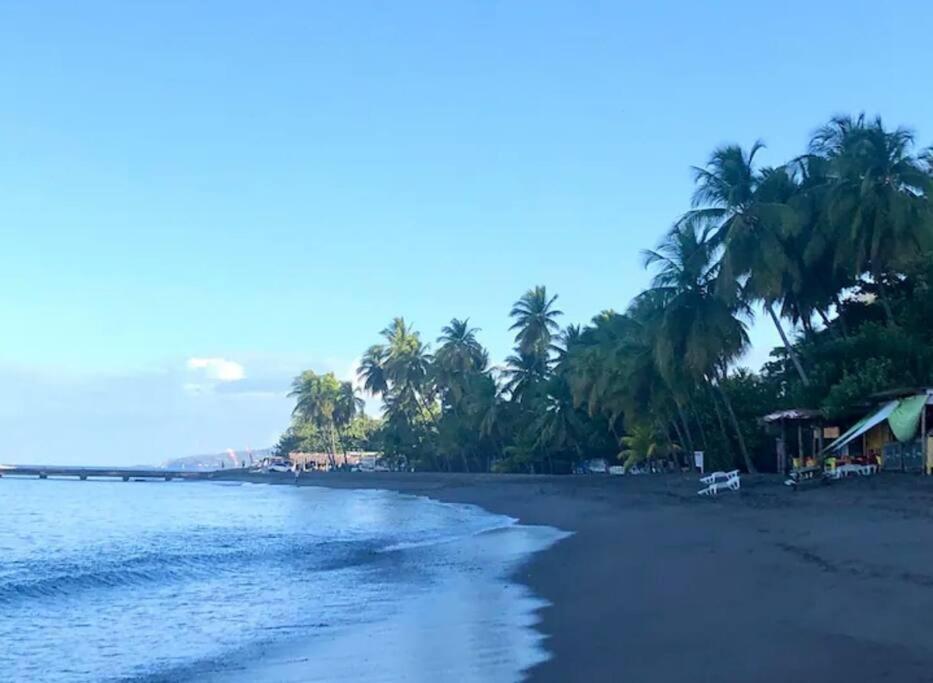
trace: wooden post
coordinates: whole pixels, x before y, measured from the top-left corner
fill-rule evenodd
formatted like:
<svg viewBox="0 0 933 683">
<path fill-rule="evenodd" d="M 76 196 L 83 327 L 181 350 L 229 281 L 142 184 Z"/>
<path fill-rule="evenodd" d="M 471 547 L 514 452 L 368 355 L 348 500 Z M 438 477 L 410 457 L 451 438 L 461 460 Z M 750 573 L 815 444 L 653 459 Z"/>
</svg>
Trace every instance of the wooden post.
<svg viewBox="0 0 933 683">
<path fill-rule="evenodd" d="M 927 459 L 928 444 L 927 431 L 927 407 L 925 401 L 921 413 L 921 449 L 924 472 L 928 475 L 930 474 L 930 468 Z M 926 394 L 924 398 L 926 399 Z"/>
<path fill-rule="evenodd" d="M 802 432 L 802 425 L 799 420 L 797 423 L 798 451 L 798 456 L 800 460 L 801 467 L 806 467 L 803 443 Z"/>
<path fill-rule="evenodd" d="M 783 474 L 787 472 L 787 431 L 784 426 L 784 419 L 782 416 L 781 421 L 781 448 L 780 457 L 778 460 L 779 473 Z"/>
</svg>

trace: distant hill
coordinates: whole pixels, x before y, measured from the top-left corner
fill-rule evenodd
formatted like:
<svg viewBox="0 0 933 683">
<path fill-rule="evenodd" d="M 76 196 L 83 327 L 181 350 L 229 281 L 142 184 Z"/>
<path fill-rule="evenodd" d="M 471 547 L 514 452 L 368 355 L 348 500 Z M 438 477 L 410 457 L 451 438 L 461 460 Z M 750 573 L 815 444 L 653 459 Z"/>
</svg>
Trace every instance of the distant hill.
<svg viewBox="0 0 933 683">
<path fill-rule="evenodd" d="M 248 450 L 236 450 L 230 449 L 222 453 L 195 455 L 167 460 L 160 464 L 160 468 L 178 471 L 207 471 L 225 468 L 234 468 L 248 466 L 272 455 L 273 449 L 269 448 Z"/>
</svg>

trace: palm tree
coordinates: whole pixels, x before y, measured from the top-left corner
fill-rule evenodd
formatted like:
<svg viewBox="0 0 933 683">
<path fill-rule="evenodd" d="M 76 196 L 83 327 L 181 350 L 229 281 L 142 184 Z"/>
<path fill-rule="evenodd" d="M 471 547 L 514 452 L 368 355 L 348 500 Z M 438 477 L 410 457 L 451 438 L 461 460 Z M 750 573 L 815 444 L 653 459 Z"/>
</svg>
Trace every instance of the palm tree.
<svg viewBox="0 0 933 683">
<path fill-rule="evenodd" d="M 545 286 L 536 286 L 525 293 L 513 306 L 509 315 L 515 320 L 509 330 L 517 330 L 515 340 L 519 354 L 535 357 L 543 366 L 547 364 L 552 346 L 552 339 L 560 328 L 556 318 L 562 315 L 562 311 L 555 309 L 554 305 L 557 299 L 557 294 L 549 298 Z"/>
<path fill-rule="evenodd" d="M 899 269 L 906 261 L 928 249 L 933 243 L 933 220 L 929 199 L 933 186 L 933 179 L 923 161 L 912 153 L 914 142 L 913 133 L 903 128 L 887 131 L 879 117 L 869 121 L 863 113 L 857 117 L 843 116 L 835 117 L 812 136 L 810 151 L 826 160 L 829 167 L 830 184 L 827 198 L 826 215 L 837 236 L 838 246 L 836 256 L 838 265 L 848 264 L 856 278 L 863 273 L 869 273 L 878 288 L 882 306 L 889 324 L 894 324 L 894 317 L 884 284 L 885 278 Z"/>
<path fill-rule="evenodd" d="M 547 379 L 547 368 L 542 366 L 540 357 L 534 354 L 524 354 L 519 352 L 506 357 L 505 368 L 503 372 L 505 379 L 505 388 L 513 400 L 523 402 L 532 394 L 532 390 Z"/>
<path fill-rule="evenodd" d="M 357 396 L 352 382 L 346 381 L 340 383 L 334 403 L 333 419 L 334 425 L 334 431 L 338 435 L 342 435 L 343 431 L 347 428 L 358 415 L 362 414 L 365 404 L 363 400 Z M 346 448 L 344 443 L 344 460 L 346 465 Z"/>
<path fill-rule="evenodd" d="M 470 471 L 470 459 L 480 457 L 483 438 L 481 424 L 483 417 L 481 413 L 486 408 L 471 398 L 486 394 L 490 383 L 494 387 L 494 382 L 487 372 L 488 354 L 476 337 L 477 328 L 470 327 L 468 319 L 454 319 L 444 327 L 438 341 L 440 345 L 434 357 L 433 372 L 437 391 L 441 399 L 441 413 L 438 428 L 440 445 L 446 457 L 448 452 L 459 456 L 464 471 Z"/>
<path fill-rule="evenodd" d="M 570 324 L 560 333 L 557 346 L 556 344 L 557 362 L 559 363 L 564 359 L 573 348 L 576 345 L 580 342 L 583 333 L 582 326 L 575 324 Z"/>
<path fill-rule="evenodd" d="M 341 407 L 341 384 L 331 372 L 320 376 L 309 369 L 293 380 L 292 389 L 289 396 L 297 399 L 293 414 L 312 424 L 328 439 L 330 446 L 329 459 L 332 467 L 336 466 L 336 445 L 337 420 L 343 418 L 340 414 Z M 346 383 L 349 387 L 352 394 L 352 384 Z"/>
<path fill-rule="evenodd" d="M 488 355 L 476 337 L 476 333 L 480 330 L 469 326 L 469 318 L 461 319 L 453 318 L 450 323 L 442 328 L 441 336 L 437 340 L 440 345 L 435 356 L 436 364 L 443 367 L 446 371 L 463 373 L 471 371 L 484 371 L 488 362 Z"/>
<path fill-rule="evenodd" d="M 387 442 L 403 456 L 413 455 L 416 448 L 421 448 L 426 434 L 435 429 L 438 417 L 435 386 L 433 380 L 433 361 L 429 347 L 422 342 L 419 335 L 403 318 L 397 317 L 381 333 L 386 343 L 371 346 L 364 355 L 357 373 L 367 391 L 382 396 L 388 434 Z"/>
<path fill-rule="evenodd" d="M 715 237 L 709 227 L 699 229 L 696 223 L 682 222 L 669 232 L 655 251 L 645 251 L 645 265 L 656 268 L 651 287 L 645 294 L 661 312 L 654 340 L 654 357 L 659 373 L 677 393 L 704 381 L 716 387 L 727 409 L 748 471 L 755 471 L 730 401 L 720 385 L 729 363 L 739 356 L 749 342 L 745 325 L 736 315 L 749 313 L 740 300 L 731 304 L 716 294 L 717 266 L 711 258 Z"/>
<path fill-rule="evenodd" d="M 846 322 L 842 312 L 841 292 L 856 284 L 849 267 L 841 267 L 837 260 L 837 240 L 826 214 L 827 199 L 830 186 L 829 165 L 823 157 L 808 153 L 792 161 L 786 168 L 795 185 L 788 201 L 796 215 L 796 231 L 785 231 L 783 238 L 786 256 L 794 263 L 795 272 L 783 294 L 782 315 L 794 321 L 807 322 L 815 312 L 832 333 L 833 326 L 828 314 L 831 307 L 836 306 L 838 326 L 843 336 L 847 335 Z"/>
<path fill-rule="evenodd" d="M 373 345 L 368 348 L 362 358 L 356 374 L 362 383 L 363 389 L 371 395 L 376 396 L 384 394 L 387 390 L 388 386 L 385 369 L 385 365 L 388 353 L 384 345 Z"/>
<path fill-rule="evenodd" d="M 529 430 L 532 435 L 532 446 L 535 451 L 545 454 L 549 471 L 553 473 L 552 453 L 570 452 L 572 461 L 578 461 L 583 454 L 585 428 L 578 413 L 574 408 L 569 388 L 563 378 L 555 376 L 549 384 L 548 390 L 534 418 L 529 425 Z"/>
<path fill-rule="evenodd" d="M 689 223 L 701 230 L 710 230 L 711 248 L 723 250 L 718 270 L 718 293 L 729 298 L 747 297 L 745 301 L 758 300 L 762 302 L 781 338 L 785 348 L 804 384 L 809 385 L 809 379 L 795 350 L 789 340 L 774 309 L 774 303 L 779 300 L 797 275 L 794 262 L 787 255 L 782 239 L 783 233 L 796 230 L 796 214 L 787 202 L 795 186 L 786 169 L 755 169 L 755 157 L 764 146 L 761 141 L 756 141 L 747 153 L 739 145 L 729 145 L 715 149 L 705 168 L 694 168 L 696 187 L 692 201 L 694 208 L 681 219 L 681 223 Z M 740 281 L 748 277 L 751 287 L 740 287 Z"/>
<path fill-rule="evenodd" d="M 630 428 L 629 433 L 620 440 L 623 448 L 618 455 L 619 459 L 624 461 L 624 467 L 628 469 L 641 462 L 659 458 L 668 458 L 679 450 L 676 444 L 672 443 L 666 433 L 655 424 L 647 423 L 638 423 Z"/>
</svg>

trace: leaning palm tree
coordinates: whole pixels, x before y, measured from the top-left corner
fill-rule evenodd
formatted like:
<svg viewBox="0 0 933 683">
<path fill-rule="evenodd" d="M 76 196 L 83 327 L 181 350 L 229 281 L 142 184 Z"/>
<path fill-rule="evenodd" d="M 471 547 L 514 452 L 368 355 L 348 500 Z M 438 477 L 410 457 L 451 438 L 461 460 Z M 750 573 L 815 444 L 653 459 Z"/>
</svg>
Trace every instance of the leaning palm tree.
<svg viewBox="0 0 933 683">
<path fill-rule="evenodd" d="M 385 393 L 388 388 L 385 366 L 388 353 L 384 345 L 374 345 L 369 347 L 363 355 L 357 373 L 358 378 L 362 383 L 363 389 L 372 396 L 377 396 Z"/>
<path fill-rule="evenodd" d="M 681 218 L 681 224 L 692 224 L 694 229 L 709 230 L 710 246 L 722 252 L 718 268 L 717 292 L 721 295 L 733 299 L 744 296 L 761 302 L 776 328 L 802 382 L 808 386 L 809 380 L 796 351 L 788 338 L 774 307 L 795 278 L 799 279 L 794 262 L 786 252 L 783 235 L 797 231 L 796 211 L 786 203 L 792 195 L 794 187 L 792 179 L 785 169 L 757 169 L 754 158 L 764 146 L 759 140 L 746 153 L 738 144 L 717 148 L 704 168 L 694 168 L 696 187 L 692 200 L 694 208 Z M 739 284 L 748 278 L 752 287 L 743 287 Z"/>
<path fill-rule="evenodd" d="M 654 357 L 658 370 L 671 387 L 680 387 L 706 383 L 716 388 L 727 410 L 748 471 L 755 471 L 730 400 L 721 387 L 728 365 L 738 357 L 748 345 L 746 326 L 737 315 L 749 313 L 741 301 L 731 304 L 716 293 L 717 266 L 711 258 L 715 235 L 707 228 L 698 231 L 696 224 L 686 222 L 671 230 L 655 251 L 645 251 L 645 265 L 656 269 L 651 288 L 641 297 L 651 297 L 661 312 L 654 340 Z"/>
</svg>

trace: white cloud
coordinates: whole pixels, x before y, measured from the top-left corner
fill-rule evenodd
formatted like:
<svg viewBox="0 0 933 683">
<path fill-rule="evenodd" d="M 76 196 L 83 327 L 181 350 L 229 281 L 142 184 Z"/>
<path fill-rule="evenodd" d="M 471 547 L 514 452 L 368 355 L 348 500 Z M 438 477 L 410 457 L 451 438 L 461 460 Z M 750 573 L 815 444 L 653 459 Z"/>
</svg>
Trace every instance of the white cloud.
<svg viewBox="0 0 933 683">
<path fill-rule="evenodd" d="M 243 366 L 236 362 L 221 358 L 198 358 L 194 357 L 187 360 L 187 368 L 192 371 L 196 370 L 203 371 L 203 374 L 209 379 L 224 382 L 229 382 L 241 380 L 245 378 L 245 370 Z"/>
</svg>

